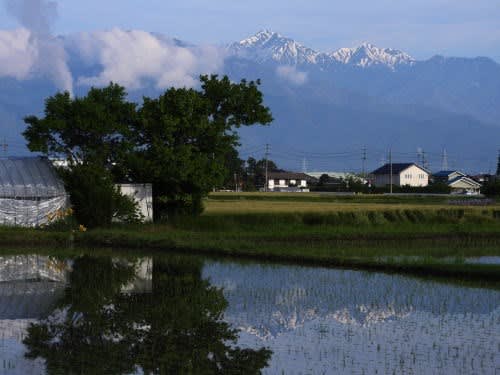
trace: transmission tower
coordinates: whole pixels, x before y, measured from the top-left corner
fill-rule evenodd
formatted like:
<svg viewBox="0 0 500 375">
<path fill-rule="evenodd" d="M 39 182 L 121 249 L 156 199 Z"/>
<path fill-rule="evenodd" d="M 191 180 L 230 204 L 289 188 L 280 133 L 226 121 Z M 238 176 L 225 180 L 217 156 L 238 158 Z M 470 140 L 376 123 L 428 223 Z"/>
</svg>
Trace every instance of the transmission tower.
<svg viewBox="0 0 500 375">
<path fill-rule="evenodd" d="M 441 170 L 448 170 L 448 160 L 447 153 L 446 149 L 443 149 L 442 157 L 442 161 Z"/>
<path fill-rule="evenodd" d="M 365 166 L 367 158 L 366 149 L 366 147 L 365 146 L 362 150 L 362 177 L 365 177 Z"/>
</svg>

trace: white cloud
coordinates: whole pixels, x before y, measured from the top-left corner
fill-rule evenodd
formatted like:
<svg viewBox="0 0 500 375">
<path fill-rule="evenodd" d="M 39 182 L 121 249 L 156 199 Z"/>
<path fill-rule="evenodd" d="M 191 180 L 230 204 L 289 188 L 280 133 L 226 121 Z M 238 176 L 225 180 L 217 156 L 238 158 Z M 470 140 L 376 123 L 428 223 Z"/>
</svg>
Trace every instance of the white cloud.
<svg viewBox="0 0 500 375">
<path fill-rule="evenodd" d="M 41 0 L 6 0 L 5 4 L 7 9 L 23 27 L 15 30 L 0 30 L 0 75 L 9 76 L 21 80 L 27 79 L 37 76 L 45 76 L 52 80 L 57 88 L 72 93 L 73 85 L 73 80 L 67 64 L 67 57 L 62 42 L 51 35 L 50 28 L 57 16 L 57 3 L 53 1 Z"/>
<path fill-rule="evenodd" d="M 306 72 L 299 71 L 295 66 L 279 66 L 276 70 L 277 75 L 281 78 L 290 82 L 295 85 L 302 85 L 307 81 L 308 77 Z"/>
<path fill-rule="evenodd" d="M 29 30 L 22 28 L 21 29 L 9 30 L 0 30 L 0 77 L 12 77 L 21 80 L 29 78 L 32 72 L 33 67 L 38 59 L 38 48 L 30 39 L 31 34 Z"/>
<path fill-rule="evenodd" d="M 0 77 L 12 77 L 19 80 L 25 80 L 40 76 L 45 76 L 52 80 L 58 89 L 72 91 L 72 77 L 66 62 L 66 54 L 63 46 L 59 39 L 47 37 L 41 38 L 36 34 L 25 28 L 11 30 L 0 30 Z"/>
<path fill-rule="evenodd" d="M 75 49 L 87 64 L 96 64 L 102 66 L 102 71 L 94 76 L 77 78 L 80 85 L 105 85 L 112 81 L 122 85 L 132 90 L 141 88 L 152 81 L 157 88 L 162 89 L 173 86 L 178 87 L 193 87 L 198 83 L 197 75 L 205 73 L 214 73 L 220 70 L 223 64 L 224 56 L 222 50 L 214 47 L 194 47 L 181 45 L 173 40 L 156 36 L 150 33 L 136 30 L 126 31 L 116 28 L 109 31 L 102 31 L 76 34 L 70 38 L 71 48 Z"/>
</svg>

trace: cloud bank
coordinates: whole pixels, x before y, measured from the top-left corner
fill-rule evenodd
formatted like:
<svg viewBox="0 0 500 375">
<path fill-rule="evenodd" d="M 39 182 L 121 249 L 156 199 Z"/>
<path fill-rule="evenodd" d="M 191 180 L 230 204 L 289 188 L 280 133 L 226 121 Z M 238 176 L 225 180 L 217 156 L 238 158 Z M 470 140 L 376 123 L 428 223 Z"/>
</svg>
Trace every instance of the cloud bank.
<svg viewBox="0 0 500 375">
<path fill-rule="evenodd" d="M 281 78 L 295 85 L 301 85 L 307 82 L 308 76 L 306 72 L 299 71 L 295 66 L 279 66 L 276 70 L 276 74 Z"/>
<path fill-rule="evenodd" d="M 105 85 L 112 81 L 120 84 L 132 90 L 141 88 L 152 83 L 157 89 L 164 89 L 168 87 L 194 87 L 198 82 L 198 75 L 204 73 L 214 73 L 220 71 L 223 65 L 224 53 L 221 49 L 209 46 L 200 47 L 186 46 L 175 40 L 155 35 L 140 30 L 126 31 L 116 28 L 109 31 L 100 31 L 73 35 L 68 41 L 70 48 L 78 53 L 82 60 L 89 65 L 99 65 L 102 69 L 97 75 L 77 77 L 77 82 L 81 85 L 91 85 L 100 86 Z"/>
<path fill-rule="evenodd" d="M 10 77 L 19 80 L 26 80 L 34 78 L 49 78 L 57 88 L 72 93 L 74 83 L 83 86 L 103 86 L 112 81 L 133 90 L 153 86 L 158 89 L 164 89 L 170 87 L 192 87 L 198 84 L 198 75 L 216 73 L 222 70 L 225 54 L 225 49 L 209 46 L 188 46 L 176 40 L 138 30 L 127 31 L 117 28 L 107 31 L 99 31 L 75 34 L 62 38 L 57 38 L 52 35 L 52 26 L 57 17 L 57 2 L 45 0 L 3 0 L 7 10 L 19 23 L 20 27 L 13 30 L 0 30 L 0 77 Z M 78 68 L 72 73 L 69 66 L 69 54 L 76 57 Z"/>
</svg>

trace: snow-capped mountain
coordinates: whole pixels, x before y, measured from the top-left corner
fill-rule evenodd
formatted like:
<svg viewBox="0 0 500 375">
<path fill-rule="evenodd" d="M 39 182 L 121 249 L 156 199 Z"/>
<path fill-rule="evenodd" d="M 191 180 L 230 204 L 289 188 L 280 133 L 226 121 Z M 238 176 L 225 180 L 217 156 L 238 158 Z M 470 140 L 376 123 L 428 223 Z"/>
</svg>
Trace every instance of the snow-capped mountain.
<svg viewBox="0 0 500 375">
<path fill-rule="evenodd" d="M 336 51 L 330 53 L 318 52 L 278 33 L 267 30 L 263 30 L 252 36 L 232 44 L 228 47 L 229 53 L 236 56 L 256 61 L 260 63 L 272 61 L 282 64 L 290 65 L 317 64 L 321 65 L 332 64 L 340 64 L 363 67 L 367 67 L 377 65 L 385 66 L 391 69 L 395 69 L 399 65 L 410 65 L 415 63 L 415 59 L 404 52 L 398 50 L 387 48 L 380 48 L 366 42 L 357 47 L 351 48 L 342 48 Z"/>
<path fill-rule="evenodd" d="M 255 60 L 260 63 L 272 60 L 283 64 L 294 65 L 307 63 L 316 64 L 320 55 L 324 55 L 300 44 L 292 39 L 285 37 L 278 33 L 267 30 L 263 30 L 248 38 L 232 44 L 228 47 L 231 55 L 235 55 L 239 57 Z"/>
<path fill-rule="evenodd" d="M 401 51 L 389 48 L 380 48 L 364 41 L 360 46 L 353 48 L 342 48 L 328 55 L 336 61 L 346 64 L 354 65 L 364 67 L 375 65 L 384 65 L 393 69 L 399 65 L 412 65 L 417 61 L 406 53 Z"/>
</svg>

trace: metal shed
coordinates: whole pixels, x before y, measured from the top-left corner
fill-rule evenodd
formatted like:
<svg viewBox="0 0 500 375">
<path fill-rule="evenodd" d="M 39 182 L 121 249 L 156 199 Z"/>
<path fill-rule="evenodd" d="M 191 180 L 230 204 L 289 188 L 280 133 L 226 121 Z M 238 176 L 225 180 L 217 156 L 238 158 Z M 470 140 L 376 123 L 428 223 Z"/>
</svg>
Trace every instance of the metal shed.
<svg viewBox="0 0 500 375">
<path fill-rule="evenodd" d="M 38 226 L 47 223 L 51 214 L 68 207 L 68 197 L 61 180 L 48 159 L 41 157 L 17 157 L 15 158 L 0 158 L 0 225 Z"/>
</svg>

